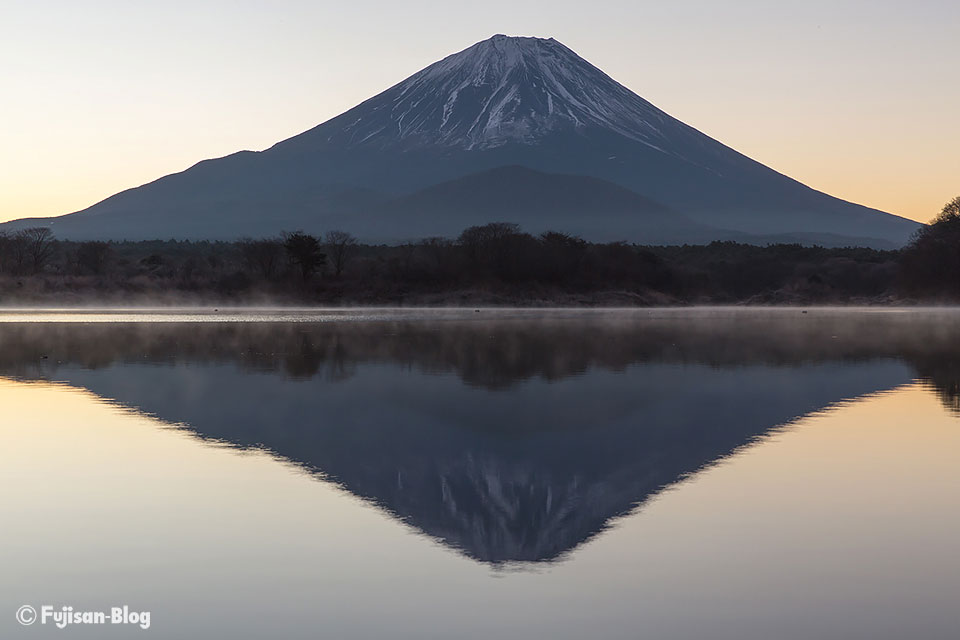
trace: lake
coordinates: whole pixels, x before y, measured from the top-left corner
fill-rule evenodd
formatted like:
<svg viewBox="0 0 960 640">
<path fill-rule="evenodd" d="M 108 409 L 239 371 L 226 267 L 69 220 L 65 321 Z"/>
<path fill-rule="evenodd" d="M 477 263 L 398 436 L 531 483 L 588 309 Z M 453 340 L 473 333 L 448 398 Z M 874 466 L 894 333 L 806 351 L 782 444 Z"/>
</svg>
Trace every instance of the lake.
<svg viewBox="0 0 960 640">
<path fill-rule="evenodd" d="M 0 468 L 2 637 L 310 638 L 803 639 L 956 639 L 960 632 L 960 312 L 949 310 L 716 309 L 633 310 L 408 310 L 8 311 L 0 313 Z M 135 625 L 19 625 L 15 617 L 21 605 L 94 612 L 123 606 L 150 613 L 149 630 Z"/>
</svg>

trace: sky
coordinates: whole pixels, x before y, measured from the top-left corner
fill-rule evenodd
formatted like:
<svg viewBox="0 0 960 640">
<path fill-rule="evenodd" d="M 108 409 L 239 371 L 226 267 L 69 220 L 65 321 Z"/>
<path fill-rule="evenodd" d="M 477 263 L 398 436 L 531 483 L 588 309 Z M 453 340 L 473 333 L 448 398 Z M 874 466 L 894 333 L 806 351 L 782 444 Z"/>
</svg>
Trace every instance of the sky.
<svg viewBox="0 0 960 640">
<path fill-rule="evenodd" d="M 245 149 L 260 150 L 335 116 L 437 60 L 497 33 L 555 37 L 618 81 L 677 118 L 764 164 L 832 195 L 920 221 L 932 219 L 946 201 L 960 193 L 960 57 L 955 49 L 960 29 L 960 3 L 955 0 L 809 0 L 805 2 L 686 0 L 656 1 L 488 0 L 482 3 L 440 3 L 423 0 L 348 2 L 293 0 L 169 0 L 165 2 L 89 0 L 0 0 L 0 221 L 24 217 L 58 215 L 83 209 L 117 192 L 184 169 L 201 160 Z"/>
</svg>

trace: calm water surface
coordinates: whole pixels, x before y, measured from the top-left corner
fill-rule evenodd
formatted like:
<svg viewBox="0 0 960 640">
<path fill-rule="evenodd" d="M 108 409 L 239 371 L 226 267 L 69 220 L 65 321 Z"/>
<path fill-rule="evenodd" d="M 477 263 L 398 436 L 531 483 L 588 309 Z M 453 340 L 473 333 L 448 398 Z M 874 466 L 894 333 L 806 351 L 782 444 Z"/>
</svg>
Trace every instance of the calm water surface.
<svg viewBox="0 0 960 640">
<path fill-rule="evenodd" d="M 697 309 L 662 311 L 211 311 L 0 312 L 0 638 L 639 638 L 665 639 L 958 638 L 960 627 L 960 313 L 948 310 L 882 311 Z M 24 604 L 98 610 L 120 605 L 151 612 L 151 628 L 19 626 L 13 614 Z"/>
</svg>

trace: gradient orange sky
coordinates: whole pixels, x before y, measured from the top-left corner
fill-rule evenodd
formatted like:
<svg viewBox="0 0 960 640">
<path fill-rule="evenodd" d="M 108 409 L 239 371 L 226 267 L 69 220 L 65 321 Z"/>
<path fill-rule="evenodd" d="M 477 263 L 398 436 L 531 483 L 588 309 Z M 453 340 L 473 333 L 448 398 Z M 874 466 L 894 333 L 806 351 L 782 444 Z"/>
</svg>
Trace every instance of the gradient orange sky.
<svg viewBox="0 0 960 640">
<path fill-rule="evenodd" d="M 437 5 L 426 0 L 356 3 L 232 0 L 151 3 L 0 0 L 0 218 L 59 215 L 82 209 L 114 193 L 184 169 L 198 161 L 244 149 L 260 150 L 327 120 L 442 57 L 497 33 L 554 37 L 651 102 L 690 125 L 777 170 L 832 195 L 925 222 L 934 216 L 948 199 L 960 194 L 960 57 L 955 52 L 960 23 L 960 4 L 954 0 L 889 1 L 819 0 L 786 4 L 755 1 L 676 0 L 669 3 L 605 0 L 588 3 L 560 0 L 548 6 L 527 0 Z"/>
</svg>

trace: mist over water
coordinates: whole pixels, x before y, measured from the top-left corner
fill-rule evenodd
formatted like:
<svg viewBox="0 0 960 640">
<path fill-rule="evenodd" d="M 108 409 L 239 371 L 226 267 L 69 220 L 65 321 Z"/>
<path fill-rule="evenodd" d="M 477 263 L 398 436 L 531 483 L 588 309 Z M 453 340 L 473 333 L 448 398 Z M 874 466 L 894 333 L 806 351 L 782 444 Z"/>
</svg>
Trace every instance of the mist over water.
<svg viewBox="0 0 960 640">
<path fill-rule="evenodd" d="M 0 586 L 0 599 L 10 604 L 9 633 L 21 633 L 11 614 L 22 602 L 125 604 L 152 611 L 153 630 L 162 637 L 462 637 L 853 638 L 952 637 L 960 626 L 954 602 L 960 586 L 955 540 L 960 474 L 960 313 L 950 310 L 722 309 L 656 310 L 397 310 L 0 313 L 0 391 L 5 485 L 0 504 L 11 517 L 0 558 L 15 579 Z M 96 629 L 77 628 L 70 635 L 97 637 Z"/>
</svg>

